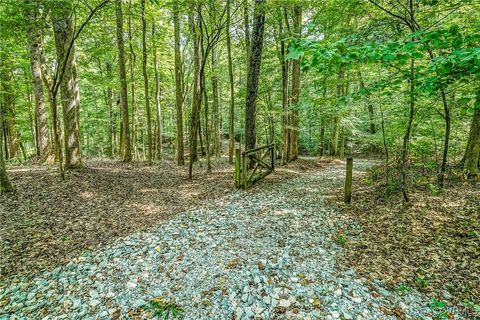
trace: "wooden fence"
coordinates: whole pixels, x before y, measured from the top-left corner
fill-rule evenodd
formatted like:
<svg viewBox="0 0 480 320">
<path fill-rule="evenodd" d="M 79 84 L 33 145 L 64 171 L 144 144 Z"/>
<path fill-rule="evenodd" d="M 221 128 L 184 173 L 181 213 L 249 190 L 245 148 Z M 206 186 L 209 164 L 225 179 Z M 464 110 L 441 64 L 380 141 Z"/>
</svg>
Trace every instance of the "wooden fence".
<svg viewBox="0 0 480 320">
<path fill-rule="evenodd" d="M 265 177 L 269 174 L 274 171 L 275 165 L 275 144 L 270 144 L 264 146 L 242 152 L 238 149 L 236 149 L 235 166 L 235 185 L 239 188 L 247 189 L 257 182 Z"/>
</svg>

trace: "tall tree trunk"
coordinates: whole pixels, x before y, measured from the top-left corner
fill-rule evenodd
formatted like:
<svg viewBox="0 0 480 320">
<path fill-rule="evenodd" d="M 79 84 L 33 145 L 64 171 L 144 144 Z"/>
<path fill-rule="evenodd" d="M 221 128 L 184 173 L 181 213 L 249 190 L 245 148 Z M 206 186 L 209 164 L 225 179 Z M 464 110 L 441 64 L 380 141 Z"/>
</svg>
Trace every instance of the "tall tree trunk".
<svg viewBox="0 0 480 320">
<path fill-rule="evenodd" d="M 479 167 L 480 161 L 480 104 L 480 89 L 477 95 L 477 99 L 476 106 L 472 120 L 470 129 L 469 136 L 464 158 L 464 171 L 467 178 L 476 178 L 480 176 L 480 171 Z"/>
<path fill-rule="evenodd" d="M 73 169 L 81 167 L 82 163 L 80 145 L 79 119 L 80 97 L 76 71 L 75 45 L 72 45 L 70 53 L 67 51 L 72 41 L 74 34 L 73 24 L 70 6 L 66 6 L 52 16 L 58 65 L 61 70 L 64 70 L 63 76 L 60 80 L 60 88 L 63 114 L 64 134 L 65 162 L 65 169 Z"/>
<path fill-rule="evenodd" d="M 204 109 L 204 117 L 205 123 L 204 127 L 205 135 L 206 157 L 207 163 L 207 173 L 209 173 L 212 171 L 211 162 L 210 138 L 210 130 L 209 119 L 208 102 L 207 91 L 203 89 Z M 202 80 L 205 81 L 205 79 Z"/>
<path fill-rule="evenodd" d="M 409 152 L 408 153 L 408 148 L 410 140 L 415 110 L 415 62 L 412 58 L 410 66 L 410 104 L 408 120 L 407 125 L 403 138 L 401 156 L 399 169 L 400 173 L 400 188 L 405 201 L 405 202 L 409 202 L 409 198 L 407 192 L 407 168 Z"/>
<path fill-rule="evenodd" d="M 338 115 L 335 115 L 333 119 L 333 125 L 331 141 L 331 156 L 337 156 L 338 154 L 338 141 L 339 129 L 340 119 Z"/>
<path fill-rule="evenodd" d="M 182 109 L 183 105 L 182 74 L 182 68 L 180 46 L 180 25 L 178 7 L 178 0 L 174 0 L 173 18 L 174 22 L 175 54 L 175 87 L 176 109 L 176 130 L 177 160 L 177 164 L 182 166 L 185 164 L 184 155 L 183 132 L 183 113 Z"/>
<path fill-rule="evenodd" d="M 262 56 L 265 19 L 265 14 L 263 6 L 265 0 L 256 0 L 255 5 L 255 14 L 250 56 L 248 72 L 247 85 L 246 110 L 245 135 L 246 149 L 254 149 L 256 145 L 256 109 L 258 86 Z"/>
<path fill-rule="evenodd" d="M 375 134 L 376 132 L 375 117 L 373 104 L 369 98 L 367 98 L 366 102 L 369 115 L 370 126 L 369 130 L 370 134 Z M 365 84 L 363 79 L 362 74 L 360 70 L 358 70 L 359 81 L 360 85 L 360 89 L 365 89 Z"/>
<path fill-rule="evenodd" d="M 9 192 L 13 191 L 13 188 L 11 184 L 7 174 L 4 153 L 4 123 L 2 105 L 0 102 L 0 194 L 5 192 Z"/>
<path fill-rule="evenodd" d="M 292 93 L 291 102 L 292 106 L 291 114 L 291 118 L 290 129 L 291 127 L 290 140 L 291 145 L 290 148 L 290 160 L 294 160 L 298 158 L 299 144 L 299 114 L 298 105 L 300 93 L 300 60 L 292 60 L 292 88 L 291 95 Z M 293 9 L 293 26 L 294 36 L 298 41 L 301 37 L 302 17 L 302 12 L 300 7 L 297 4 Z"/>
<path fill-rule="evenodd" d="M 290 147 L 290 140 L 289 119 L 289 71 L 289 62 L 285 59 L 286 55 L 286 47 L 284 37 L 283 21 L 283 17 L 280 17 L 279 26 L 280 48 L 280 59 L 282 75 L 282 163 L 285 164 L 289 161 Z"/>
<path fill-rule="evenodd" d="M 32 14 L 31 16 L 35 24 L 29 31 L 30 49 L 30 63 L 32 75 L 32 79 L 35 101 L 35 116 L 37 143 L 40 162 L 45 162 L 49 158 L 51 150 L 48 137 L 47 114 L 46 116 L 45 102 L 42 79 L 42 75 L 40 59 L 40 52 L 42 44 L 41 36 L 38 24 L 36 14 Z"/>
<path fill-rule="evenodd" d="M 232 61 L 231 38 L 230 33 L 231 11 L 231 0 L 227 0 L 227 14 L 226 37 L 227 45 L 228 65 L 229 77 L 230 93 L 229 116 L 229 163 L 233 163 L 235 144 L 234 120 L 235 116 L 235 99 L 234 84 L 233 65 Z"/>
<path fill-rule="evenodd" d="M 105 91 L 105 102 L 108 108 L 109 113 L 108 134 L 108 138 L 107 153 L 108 157 L 113 158 L 115 153 L 114 151 L 115 135 L 115 121 L 113 105 L 113 89 L 109 86 Z M 112 66 L 110 62 L 106 62 L 106 75 L 110 80 L 112 77 Z"/>
<path fill-rule="evenodd" d="M 123 17 L 121 5 L 122 0 L 116 0 L 116 8 L 117 30 L 118 61 L 119 65 L 120 94 L 120 108 L 122 121 L 121 126 L 122 133 L 124 141 L 123 162 L 130 162 L 132 158 L 130 136 L 129 126 L 128 107 L 127 84 L 126 78 L 125 55 L 123 33 Z"/>
<path fill-rule="evenodd" d="M 6 150 L 5 157 L 6 159 L 15 158 L 19 157 L 20 145 L 20 138 L 19 133 L 16 128 L 15 112 L 14 108 L 15 98 L 13 93 L 13 89 L 11 85 L 12 77 L 13 77 L 11 71 L 2 63 L 0 73 L 3 95 L 2 93 L 3 99 L 3 105 L 4 131 L 6 142 Z"/>
<path fill-rule="evenodd" d="M 443 187 L 446 173 L 446 169 L 448 158 L 449 145 L 451 129 L 451 117 L 450 108 L 448 104 L 446 95 L 445 91 L 441 88 L 442 104 L 443 102 L 444 112 L 445 127 L 444 144 L 442 160 L 441 169 L 439 174 L 438 181 L 440 187 Z"/>
<path fill-rule="evenodd" d="M 135 90 L 135 77 L 136 55 L 133 46 L 134 41 L 133 38 L 133 33 L 131 21 L 131 18 L 133 14 L 132 9 L 132 5 L 131 0 L 129 0 L 128 10 L 129 12 L 127 20 L 128 34 L 130 57 L 129 65 L 130 67 L 130 83 L 131 105 L 132 112 L 131 129 L 132 127 L 131 136 L 131 147 L 133 151 L 133 157 L 137 156 L 137 129 L 136 112 L 137 108 Z"/>
<path fill-rule="evenodd" d="M 141 0 L 141 5 L 142 31 L 142 64 L 144 84 L 145 103 L 147 122 L 147 133 L 148 163 L 152 165 L 153 157 L 153 149 L 152 125 L 150 104 L 149 87 L 148 83 L 147 62 L 146 32 L 145 2 L 145 0 Z"/>
<path fill-rule="evenodd" d="M 322 118 L 321 122 L 320 127 L 321 125 L 320 132 L 320 145 L 319 156 L 322 157 L 324 156 L 325 150 L 325 122 Z"/>
<path fill-rule="evenodd" d="M 193 65 L 194 63 L 193 71 L 194 81 L 193 90 L 192 107 L 190 123 L 189 142 L 189 148 L 190 156 L 188 177 L 192 180 L 193 174 L 193 164 L 197 157 L 197 135 L 199 131 L 200 113 L 202 94 L 202 74 L 201 61 L 199 32 L 196 19 L 191 11 L 189 17 L 189 21 L 193 37 Z M 200 13 L 202 7 L 198 6 L 197 9 L 197 13 Z"/>
<path fill-rule="evenodd" d="M 41 68 L 42 79 L 45 87 L 47 88 L 48 95 L 52 118 L 52 126 L 53 132 L 52 137 L 54 149 L 54 161 L 57 161 L 59 165 L 59 169 L 61 177 L 64 178 L 63 152 L 61 146 L 61 133 L 59 121 L 58 116 L 58 110 L 57 99 L 56 95 L 54 91 L 53 82 L 51 78 L 48 73 L 44 51 L 42 45 L 39 49 L 39 53 Z"/>
<path fill-rule="evenodd" d="M 249 1 L 245 1 L 243 9 L 244 9 L 244 15 L 243 13 L 244 19 L 244 30 L 245 38 L 246 52 L 247 68 L 247 72 L 248 74 L 248 69 L 250 65 L 249 63 L 250 59 L 251 49 L 251 45 L 250 24 L 249 10 L 250 11 Z"/>
<path fill-rule="evenodd" d="M 157 54 L 156 37 L 155 28 L 155 24 L 152 24 L 152 34 L 153 42 L 154 50 L 153 48 L 154 57 L 155 85 L 155 93 L 156 115 L 156 123 L 157 121 L 156 130 L 156 152 L 155 152 L 157 160 L 160 160 L 162 156 L 162 145 L 163 123 L 161 105 L 161 88 L 159 72 L 158 67 Z"/>
<path fill-rule="evenodd" d="M 211 78 L 212 88 L 212 93 L 213 97 L 212 102 L 213 126 L 213 131 L 212 129 L 213 137 L 213 150 L 216 157 L 220 157 L 221 155 L 220 127 L 219 105 L 219 101 L 217 67 L 217 59 L 215 46 L 213 46 L 211 53 L 212 74 Z"/>
</svg>

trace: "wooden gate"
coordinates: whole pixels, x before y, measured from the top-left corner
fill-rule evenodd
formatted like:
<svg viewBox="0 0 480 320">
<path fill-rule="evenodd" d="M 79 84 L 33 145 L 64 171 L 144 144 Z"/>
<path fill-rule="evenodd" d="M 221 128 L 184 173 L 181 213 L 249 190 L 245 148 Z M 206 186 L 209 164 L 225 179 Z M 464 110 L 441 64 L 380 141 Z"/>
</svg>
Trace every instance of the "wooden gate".
<svg viewBox="0 0 480 320">
<path fill-rule="evenodd" d="M 255 183 L 274 171 L 275 161 L 275 144 L 270 144 L 264 146 L 242 152 L 238 149 L 236 149 L 235 169 L 235 183 L 238 188 L 248 189 L 250 187 Z"/>
</svg>

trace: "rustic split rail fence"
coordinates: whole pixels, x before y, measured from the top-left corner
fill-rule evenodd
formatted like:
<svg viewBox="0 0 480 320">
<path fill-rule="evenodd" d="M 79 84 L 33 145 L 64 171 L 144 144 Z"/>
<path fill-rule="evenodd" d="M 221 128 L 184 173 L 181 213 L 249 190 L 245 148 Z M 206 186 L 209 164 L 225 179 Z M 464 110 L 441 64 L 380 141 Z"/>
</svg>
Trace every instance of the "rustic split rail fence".
<svg viewBox="0 0 480 320">
<path fill-rule="evenodd" d="M 270 144 L 264 146 L 242 152 L 238 149 L 236 149 L 235 166 L 235 185 L 239 188 L 247 189 L 257 182 L 264 178 L 269 174 L 273 172 L 275 167 L 275 144 Z"/>
</svg>

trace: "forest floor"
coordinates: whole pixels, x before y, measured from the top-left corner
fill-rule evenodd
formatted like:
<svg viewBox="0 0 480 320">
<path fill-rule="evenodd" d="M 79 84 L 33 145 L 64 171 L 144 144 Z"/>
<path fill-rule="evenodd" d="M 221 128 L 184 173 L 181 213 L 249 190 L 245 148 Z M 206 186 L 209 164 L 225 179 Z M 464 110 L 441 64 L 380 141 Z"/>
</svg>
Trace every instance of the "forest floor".
<svg viewBox="0 0 480 320">
<path fill-rule="evenodd" d="M 470 183 L 463 179 L 461 171 L 452 167 L 442 192 L 436 185 L 434 170 L 418 167 L 412 169 L 408 176 L 413 177 L 413 186 L 409 193 L 410 203 L 405 204 L 394 178 L 387 184 L 384 173 L 380 167 L 363 177 L 358 177 L 352 205 L 343 205 L 343 198 L 336 194 L 331 194 L 330 203 L 341 208 L 341 223 L 337 225 L 343 239 L 344 255 L 341 256 L 340 263 L 348 268 L 354 268 L 361 276 L 384 281 L 389 288 L 401 294 L 407 294 L 414 288 L 429 296 L 439 315 L 444 315 L 447 319 L 449 306 L 454 306 L 465 314 L 470 319 L 480 319 L 480 184 Z"/>
<path fill-rule="evenodd" d="M 194 181 L 185 181 L 184 172 L 171 167 L 145 167 L 141 165 L 120 165 L 116 163 L 91 163 L 84 171 L 73 174 L 64 182 L 60 182 L 53 171 L 30 171 L 15 170 L 11 172 L 18 189 L 17 200 L 1 198 L 2 210 L 9 209 L 9 215 L 3 213 L 2 220 L 15 213 L 20 206 L 22 218 L 9 220 L 24 228 L 22 234 L 8 235 L 19 231 L 2 225 L 2 244 L 6 236 L 15 237 L 10 243 L 27 267 L 19 267 L 9 248 L 1 248 L 7 257 L 5 281 L 0 282 L 0 319 L 32 318 L 61 319 L 137 319 L 181 315 L 186 319 L 431 319 L 438 316 L 430 304 L 430 297 L 413 288 L 406 295 L 394 291 L 378 278 L 370 279 L 357 273 L 355 269 L 341 264 L 345 242 L 340 225 L 348 222 L 338 209 L 326 203 L 326 196 L 343 185 L 344 164 L 337 161 L 327 163 L 310 160 L 300 160 L 279 169 L 266 180 L 247 191 L 233 189 L 231 171 L 227 166 L 213 174 L 199 173 Z M 34 239 L 28 244 L 38 243 L 38 247 L 19 249 L 13 243 L 56 228 L 50 244 Z M 355 160 L 355 176 L 363 174 L 373 163 L 369 161 Z M 73 255 L 57 243 L 75 242 Z M 48 249 L 49 244 L 56 250 L 25 253 L 20 250 Z M 469 319 L 453 312 L 448 316 L 455 319 Z M 36 218 L 32 211 L 47 212 L 46 216 Z M 36 276 L 29 276 L 28 269 L 38 272 Z M 48 221 L 32 230 L 38 221 Z M 44 260 L 40 265 L 29 260 Z"/>
<path fill-rule="evenodd" d="M 102 160 L 86 162 L 85 169 L 69 172 L 65 181 L 61 181 L 56 167 L 34 166 L 24 166 L 14 167 L 9 170 L 9 175 L 16 190 L 16 194 L 0 195 L 0 258 L 0 279 L 14 277 L 31 276 L 68 262 L 73 258 L 84 255 L 102 246 L 113 243 L 116 239 L 137 232 L 150 230 L 163 221 L 174 217 L 178 214 L 200 205 L 205 201 L 218 198 L 235 190 L 233 182 L 232 166 L 224 158 L 213 160 L 214 171 L 207 174 L 205 164 L 197 168 L 192 181 L 186 178 L 187 171 L 186 167 L 179 167 L 172 161 L 162 161 L 152 166 L 137 162 L 128 164 L 117 161 Z M 325 165 L 332 161 L 316 162 L 300 160 L 278 168 L 275 174 L 268 176 L 264 183 L 266 185 L 297 176 Z"/>
</svg>

